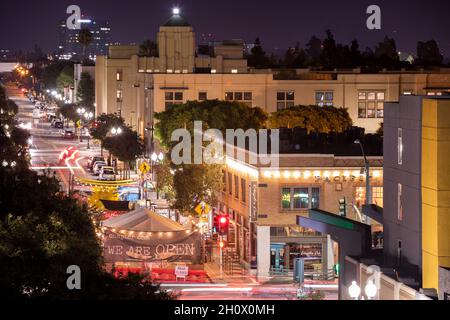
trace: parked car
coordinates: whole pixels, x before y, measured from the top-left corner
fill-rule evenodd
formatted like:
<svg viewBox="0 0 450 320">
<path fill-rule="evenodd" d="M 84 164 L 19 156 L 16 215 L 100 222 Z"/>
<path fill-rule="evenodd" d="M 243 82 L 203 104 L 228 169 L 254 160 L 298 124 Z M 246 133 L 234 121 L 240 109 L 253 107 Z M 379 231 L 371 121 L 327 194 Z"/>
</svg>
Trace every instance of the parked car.
<svg viewBox="0 0 450 320">
<path fill-rule="evenodd" d="M 93 168 L 93 174 L 95 175 L 99 175 L 100 173 L 100 171 L 101 167 L 106 166 L 107 166 L 107 163 L 104 161 L 98 161 L 94 163 Z"/>
<path fill-rule="evenodd" d="M 63 122 L 59 121 L 55 121 L 54 126 L 54 127 L 59 129 L 63 129 Z"/>
<path fill-rule="evenodd" d="M 107 180 L 114 181 L 115 179 L 115 175 L 114 168 L 109 166 L 102 166 L 100 170 L 99 177 L 98 179 L 101 180 Z"/>
<path fill-rule="evenodd" d="M 74 134 L 73 131 L 69 130 L 62 130 L 61 134 L 64 139 L 72 139 L 74 138 Z"/>
<path fill-rule="evenodd" d="M 92 156 L 88 158 L 87 164 L 87 168 L 90 170 L 92 170 L 95 163 L 95 162 L 100 161 L 106 162 L 104 158 L 105 157 L 99 156 Z"/>
</svg>

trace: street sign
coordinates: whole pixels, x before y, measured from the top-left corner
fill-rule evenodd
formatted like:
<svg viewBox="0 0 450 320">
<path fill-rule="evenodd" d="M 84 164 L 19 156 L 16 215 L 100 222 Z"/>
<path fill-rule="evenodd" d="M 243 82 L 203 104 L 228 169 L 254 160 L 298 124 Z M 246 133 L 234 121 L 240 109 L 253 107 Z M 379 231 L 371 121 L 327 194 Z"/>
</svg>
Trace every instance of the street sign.
<svg viewBox="0 0 450 320">
<path fill-rule="evenodd" d="M 76 123 L 78 128 L 81 128 L 82 126 L 81 120 L 78 120 Z"/>
<path fill-rule="evenodd" d="M 184 281 L 188 275 L 188 274 L 189 269 L 188 266 L 175 266 L 175 272 L 176 278 L 184 278 Z"/>
<path fill-rule="evenodd" d="M 149 173 L 150 167 L 150 165 L 146 162 L 142 162 L 140 166 L 139 167 L 139 171 L 140 169 L 141 173 L 146 174 L 148 171 Z"/>
<path fill-rule="evenodd" d="M 206 203 L 202 201 L 202 202 L 199 203 L 195 209 L 196 212 L 200 215 L 202 215 L 208 213 L 211 209 L 211 207 Z"/>
</svg>

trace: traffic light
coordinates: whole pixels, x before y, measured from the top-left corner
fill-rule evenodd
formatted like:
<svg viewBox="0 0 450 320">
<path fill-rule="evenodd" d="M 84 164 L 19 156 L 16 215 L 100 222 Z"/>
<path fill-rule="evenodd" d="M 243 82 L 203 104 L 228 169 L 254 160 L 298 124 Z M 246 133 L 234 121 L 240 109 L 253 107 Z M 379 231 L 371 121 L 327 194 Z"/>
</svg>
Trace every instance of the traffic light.
<svg viewBox="0 0 450 320">
<path fill-rule="evenodd" d="M 345 197 L 339 200 L 339 215 L 345 217 L 346 217 L 346 199 Z"/>
<path fill-rule="evenodd" d="M 220 248 L 224 248 L 225 244 L 226 243 L 222 240 L 220 241 L 219 242 L 219 246 Z"/>
<path fill-rule="evenodd" d="M 218 226 L 219 226 L 218 230 L 220 235 L 224 235 L 228 233 L 229 221 L 229 219 L 227 215 L 226 215 L 223 214 L 218 216 Z"/>
</svg>

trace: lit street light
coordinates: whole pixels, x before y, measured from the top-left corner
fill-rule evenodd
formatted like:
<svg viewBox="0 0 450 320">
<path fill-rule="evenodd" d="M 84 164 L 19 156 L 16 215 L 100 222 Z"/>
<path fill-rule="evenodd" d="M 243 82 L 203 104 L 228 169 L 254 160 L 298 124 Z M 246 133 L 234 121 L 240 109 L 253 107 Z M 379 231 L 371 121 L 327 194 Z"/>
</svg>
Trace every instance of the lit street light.
<svg viewBox="0 0 450 320">
<path fill-rule="evenodd" d="M 86 112 L 85 111 L 84 116 L 87 121 L 89 127 L 90 122 L 92 119 L 94 115 L 93 116 L 93 112 Z M 87 149 L 90 149 L 90 134 L 88 131 L 88 138 Z"/>
<path fill-rule="evenodd" d="M 77 108 L 77 113 L 79 114 L 80 118 L 81 121 L 82 115 L 86 112 L 85 108 Z M 79 139 L 80 137 L 80 142 L 82 142 L 82 127 L 78 129 L 80 129 L 80 130 Z"/>
</svg>

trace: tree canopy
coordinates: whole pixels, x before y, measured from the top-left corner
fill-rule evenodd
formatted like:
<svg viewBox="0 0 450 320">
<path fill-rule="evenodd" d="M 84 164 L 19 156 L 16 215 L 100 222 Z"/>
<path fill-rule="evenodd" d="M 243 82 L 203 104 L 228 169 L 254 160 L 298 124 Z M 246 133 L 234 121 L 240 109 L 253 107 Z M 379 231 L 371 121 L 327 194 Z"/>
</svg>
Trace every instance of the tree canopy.
<svg viewBox="0 0 450 320">
<path fill-rule="evenodd" d="M 95 84 L 92 78 L 88 72 L 82 72 L 80 76 L 80 81 L 78 85 L 77 96 L 80 105 L 90 110 L 93 110 L 94 106 L 95 98 Z"/>
<path fill-rule="evenodd" d="M 318 133 L 343 132 L 352 126 L 352 121 L 348 113 L 347 109 L 328 106 L 317 106 L 313 105 L 307 106 L 303 106 L 299 105 L 277 111 L 271 115 L 268 122 L 271 128 L 278 128 L 283 127 L 292 128 L 297 127 L 306 128 L 309 133 L 314 132 Z"/>
</svg>

